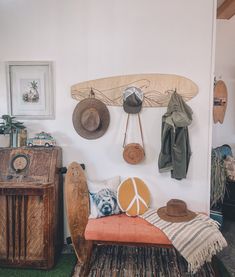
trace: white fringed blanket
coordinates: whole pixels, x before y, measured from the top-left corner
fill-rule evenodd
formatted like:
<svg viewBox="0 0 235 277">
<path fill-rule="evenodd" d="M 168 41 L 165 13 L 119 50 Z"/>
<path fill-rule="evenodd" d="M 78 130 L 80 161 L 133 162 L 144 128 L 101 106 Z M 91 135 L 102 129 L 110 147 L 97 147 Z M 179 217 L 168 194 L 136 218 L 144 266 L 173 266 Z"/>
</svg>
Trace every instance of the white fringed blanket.
<svg viewBox="0 0 235 277">
<path fill-rule="evenodd" d="M 228 244 L 219 230 L 218 223 L 207 216 L 202 214 L 198 214 L 193 220 L 187 222 L 179 223 L 171 223 L 163 220 L 157 215 L 157 210 L 149 209 L 146 213 L 140 216 L 141 217 L 158 228 L 164 232 L 171 241 L 173 245 L 186 260 L 188 263 L 188 270 L 194 273 L 206 262 L 210 262 L 213 255 L 220 251 Z"/>
</svg>

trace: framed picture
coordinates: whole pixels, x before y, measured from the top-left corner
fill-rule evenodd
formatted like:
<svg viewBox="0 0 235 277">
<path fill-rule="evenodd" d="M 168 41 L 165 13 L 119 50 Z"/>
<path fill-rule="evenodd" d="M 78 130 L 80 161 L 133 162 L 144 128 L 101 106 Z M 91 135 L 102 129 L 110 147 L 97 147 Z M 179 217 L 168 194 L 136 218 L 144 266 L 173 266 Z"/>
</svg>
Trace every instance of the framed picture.
<svg viewBox="0 0 235 277">
<path fill-rule="evenodd" d="M 18 118 L 27 119 L 54 119 L 54 99 L 52 75 L 52 62 L 44 61 L 40 61 L 34 62 L 7 62 L 6 65 L 7 69 L 8 89 L 8 107 L 10 115 L 14 116 Z"/>
</svg>

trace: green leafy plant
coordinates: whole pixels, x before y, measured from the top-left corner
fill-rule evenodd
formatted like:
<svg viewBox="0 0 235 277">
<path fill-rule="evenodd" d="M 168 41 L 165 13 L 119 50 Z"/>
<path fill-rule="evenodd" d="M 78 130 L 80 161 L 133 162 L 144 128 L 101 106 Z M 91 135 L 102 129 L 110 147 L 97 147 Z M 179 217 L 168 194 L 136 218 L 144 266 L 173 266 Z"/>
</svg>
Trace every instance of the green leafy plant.
<svg viewBox="0 0 235 277">
<path fill-rule="evenodd" d="M 1 119 L 2 117 L 3 122 L 0 123 L 0 134 L 9 134 L 10 136 L 10 146 L 12 146 L 13 142 L 13 136 L 17 131 L 21 129 L 25 129 L 25 127 L 22 122 L 20 122 L 15 120 L 14 121 L 15 117 L 11 117 L 10 115 L 2 115 Z"/>
</svg>

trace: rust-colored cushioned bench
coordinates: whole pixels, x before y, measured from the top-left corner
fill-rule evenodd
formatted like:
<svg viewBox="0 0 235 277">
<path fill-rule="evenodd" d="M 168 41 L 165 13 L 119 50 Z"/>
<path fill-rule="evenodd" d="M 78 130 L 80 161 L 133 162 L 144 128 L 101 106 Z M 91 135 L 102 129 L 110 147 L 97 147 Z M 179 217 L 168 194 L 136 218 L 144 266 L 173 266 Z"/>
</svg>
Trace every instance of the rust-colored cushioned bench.
<svg viewBox="0 0 235 277">
<path fill-rule="evenodd" d="M 130 217 L 124 214 L 114 215 L 106 217 L 95 219 L 89 219 L 87 225 L 85 229 L 85 239 L 98 242 L 99 241 L 106 242 L 138 244 L 153 244 L 165 247 L 171 247 L 172 243 L 162 231 L 154 226 L 143 219 L 138 217 Z"/>
<path fill-rule="evenodd" d="M 134 245 L 138 246 L 143 245 L 148 245 L 162 247 L 173 247 L 170 241 L 163 232 L 141 218 L 137 217 L 129 217 L 124 214 L 116 215 L 95 219 L 88 219 L 90 211 L 89 210 L 89 194 L 85 175 L 81 166 L 74 161 L 68 168 L 65 180 L 65 196 L 67 212 L 68 223 L 72 241 L 81 268 L 79 276 L 86 276 L 89 269 L 89 261 L 94 243 L 95 244 L 117 244 Z"/>
</svg>

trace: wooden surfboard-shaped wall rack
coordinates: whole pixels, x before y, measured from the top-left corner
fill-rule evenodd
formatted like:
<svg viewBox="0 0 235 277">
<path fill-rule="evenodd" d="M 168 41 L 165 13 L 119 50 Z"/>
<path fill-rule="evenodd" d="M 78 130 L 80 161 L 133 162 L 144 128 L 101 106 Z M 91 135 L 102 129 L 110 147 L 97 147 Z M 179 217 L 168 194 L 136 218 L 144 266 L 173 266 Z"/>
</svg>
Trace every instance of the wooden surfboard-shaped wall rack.
<svg viewBox="0 0 235 277">
<path fill-rule="evenodd" d="M 89 97 L 91 89 L 95 92 L 95 97 L 107 105 L 112 106 L 123 106 L 123 91 L 128 87 L 134 86 L 139 88 L 143 91 L 144 95 L 143 107 L 162 107 L 167 106 L 172 93 L 176 90 L 186 102 L 196 96 L 198 92 L 198 86 L 191 80 L 185 77 L 171 74 L 156 74 L 141 74 L 117 76 L 87 81 L 73 85 L 71 89 L 71 97 L 79 101 Z"/>
<path fill-rule="evenodd" d="M 225 115 L 227 106 L 228 96 L 226 84 L 222 80 L 218 80 L 220 81 L 215 82 L 214 91 L 214 100 L 213 111 L 213 115 L 214 123 L 218 123 L 218 122 L 222 124 L 224 120 Z"/>
</svg>

